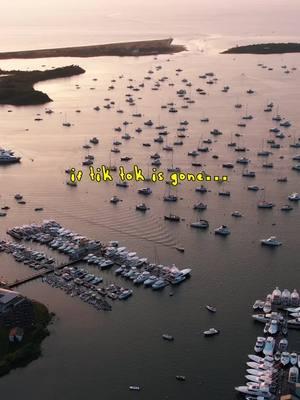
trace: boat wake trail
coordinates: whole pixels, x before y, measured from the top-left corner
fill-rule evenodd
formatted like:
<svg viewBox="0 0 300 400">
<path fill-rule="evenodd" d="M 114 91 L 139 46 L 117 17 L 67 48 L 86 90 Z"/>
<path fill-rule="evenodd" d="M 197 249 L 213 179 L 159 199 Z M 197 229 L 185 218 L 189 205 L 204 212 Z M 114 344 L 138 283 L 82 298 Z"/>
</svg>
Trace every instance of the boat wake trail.
<svg viewBox="0 0 300 400">
<path fill-rule="evenodd" d="M 51 211 L 52 211 L 59 215 L 96 226 L 102 227 L 114 232 L 120 233 L 124 235 L 167 247 L 174 248 L 180 245 L 158 218 L 148 213 L 146 222 L 143 215 L 134 215 L 132 209 L 122 209 L 122 213 L 116 213 L 112 211 L 111 207 L 107 206 L 101 207 L 101 214 L 99 210 L 87 209 L 83 212 L 78 213 L 68 210 L 57 209 L 51 206 Z M 46 208 L 50 211 L 50 207 Z"/>
</svg>

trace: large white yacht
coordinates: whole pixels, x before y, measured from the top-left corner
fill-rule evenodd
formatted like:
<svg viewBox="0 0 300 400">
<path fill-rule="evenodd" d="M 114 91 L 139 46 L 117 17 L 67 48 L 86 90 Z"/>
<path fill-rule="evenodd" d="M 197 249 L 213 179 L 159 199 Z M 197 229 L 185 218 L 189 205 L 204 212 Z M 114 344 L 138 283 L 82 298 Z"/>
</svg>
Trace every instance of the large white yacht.
<svg viewBox="0 0 300 400">
<path fill-rule="evenodd" d="M 271 393 L 269 391 L 269 387 L 267 386 L 260 386 L 259 385 L 251 387 L 247 386 L 241 386 L 235 387 L 235 390 L 241 393 L 246 394 L 253 395 L 257 397 L 260 396 L 262 396 L 262 398 L 269 398 L 271 397 Z"/>
<path fill-rule="evenodd" d="M 252 361 L 255 361 L 253 362 L 259 363 L 264 361 L 264 358 L 257 355 L 250 354 L 249 356 L 248 354 L 248 358 Z"/>
<path fill-rule="evenodd" d="M 275 339 L 273 337 L 269 336 L 270 337 L 267 337 L 264 349 L 263 348 L 263 353 L 266 355 L 273 355 L 274 348 L 275 344 Z"/>
<path fill-rule="evenodd" d="M 290 354 L 290 362 L 292 365 L 296 365 L 298 361 L 298 358 L 297 353 L 294 352 Z"/>
<path fill-rule="evenodd" d="M 278 321 L 276 320 L 271 320 L 269 329 L 268 330 L 269 334 L 274 335 L 278 332 Z"/>
</svg>

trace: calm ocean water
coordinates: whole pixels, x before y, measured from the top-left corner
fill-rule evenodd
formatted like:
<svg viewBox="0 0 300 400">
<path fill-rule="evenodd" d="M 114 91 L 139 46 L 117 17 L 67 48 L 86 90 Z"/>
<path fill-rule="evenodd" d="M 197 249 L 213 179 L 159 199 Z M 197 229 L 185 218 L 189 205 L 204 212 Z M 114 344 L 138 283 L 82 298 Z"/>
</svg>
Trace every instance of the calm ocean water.
<svg viewBox="0 0 300 400">
<path fill-rule="evenodd" d="M 175 295 L 170 297 L 168 288 L 158 294 L 138 286 L 127 303 L 113 303 L 112 313 L 98 312 L 81 301 L 38 281 L 20 287 L 20 292 L 47 304 L 57 317 L 50 329 L 52 334 L 43 342 L 43 356 L 25 368 L 16 370 L 0 380 L 0 392 L 13 398 L 78 400 L 86 397 L 110 399 L 181 399 L 185 396 L 192 400 L 206 397 L 215 400 L 236 398 L 233 387 L 244 382 L 246 356 L 250 353 L 261 328 L 251 321 L 251 306 L 255 299 L 262 298 L 277 285 L 293 289 L 299 282 L 297 254 L 299 248 L 300 210 L 296 203 L 290 214 L 279 211 L 290 193 L 300 191 L 299 173 L 291 171 L 292 157 L 300 152 L 288 146 L 299 137 L 300 55 L 240 56 L 220 55 L 218 51 L 239 43 L 299 40 L 300 32 L 295 20 L 300 7 L 296 1 L 252 2 L 246 6 L 233 0 L 226 7 L 223 2 L 154 2 L 142 6 L 132 0 L 121 5 L 114 1 L 107 6 L 91 1 L 80 5 L 75 2 L 63 6 L 56 2 L 37 8 L 34 2 L 27 2 L 26 10 L 20 1 L 13 7 L 6 4 L 0 18 L 1 50 L 24 49 L 165 37 L 170 36 L 187 45 L 189 52 L 170 56 L 123 58 L 9 60 L 0 63 L 2 69 L 48 68 L 76 63 L 86 69 L 85 75 L 37 84 L 36 88 L 46 92 L 54 101 L 49 105 L 55 112 L 51 115 L 44 114 L 45 106 L 29 107 L 0 106 L 0 146 L 13 150 L 22 157 L 22 163 L 0 169 L 0 206 L 10 205 L 7 217 L 1 219 L 0 232 L 3 238 L 8 227 L 50 218 L 73 230 L 102 241 L 114 240 L 152 261 L 193 268 L 192 277 L 175 290 Z M 180 200 L 171 206 L 162 200 L 168 189 L 164 183 L 152 184 L 153 194 L 145 200 L 151 210 L 144 216 L 135 211 L 135 205 L 144 200 L 136 193 L 141 184 L 133 182 L 128 189 L 116 188 L 114 184 L 94 184 L 85 180 L 75 189 L 66 186 L 65 168 L 80 167 L 86 153 L 82 146 L 93 136 L 98 136 L 101 142 L 90 151 L 95 157 L 95 166 L 109 163 L 112 142 L 121 136 L 113 130 L 125 120 L 132 122 L 126 130 L 135 137 L 121 145 L 121 154 L 111 155 L 111 161 L 120 166 L 120 156 L 133 156 L 133 161 L 147 171 L 150 153 L 160 152 L 164 171 L 171 166 L 172 156 L 153 141 L 155 129 L 142 126 L 148 118 L 169 128 L 168 143 L 173 144 L 180 121 L 189 120 L 189 126 L 183 146 L 175 146 L 173 164 L 185 170 L 196 171 L 186 153 L 196 148 L 203 139 L 212 138 L 211 151 L 197 156 L 209 174 L 229 174 L 229 183 L 223 185 L 207 183 L 209 191 L 205 196 L 195 192 L 196 183 L 183 183 L 175 190 Z M 272 150 L 273 169 L 262 168 L 262 161 L 256 154 L 271 136 L 269 129 L 276 125 L 263 110 L 270 100 L 292 124 L 281 141 L 282 148 Z M 17 263 L 8 255 L 0 253 L 0 276 L 12 281 L 33 273 L 28 267 Z M 256 179 L 250 180 L 241 177 L 243 167 L 237 164 L 233 170 L 223 170 L 222 162 L 235 162 L 241 154 L 251 159 L 249 170 L 256 170 Z M 198 232 L 188 225 L 199 217 L 192 204 L 200 201 L 207 203 L 209 208 L 200 215 L 210 222 L 210 230 Z M 135 108 L 125 102 L 129 78 L 133 85 L 145 82 L 145 88 L 133 94 L 137 99 Z M 273 252 L 261 247 L 258 240 L 275 234 L 284 244 Z M 181 109 L 182 101 L 175 94 L 182 87 L 195 102 L 187 109 Z M 232 234 L 227 238 L 215 237 L 213 230 L 221 224 L 229 225 Z M 257 204 L 265 192 L 265 199 L 277 204 L 273 210 L 257 210 Z M 179 224 L 167 224 L 162 217 L 171 211 L 185 219 Z M 239 154 L 226 146 L 232 137 L 249 151 Z M 210 86 L 197 76 L 213 71 L 219 82 Z M 211 326 L 221 329 L 221 335 L 207 340 L 201 334 Z M 254 117 L 244 129 L 236 127 L 247 109 Z M 111 270 L 100 273 L 106 283 L 121 282 Z M 174 116 L 160 106 L 173 101 L 179 108 Z M 295 350 L 300 350 L 299 334 L 292 332 L 290 338 Z M 168 77 L 157 92 L 151 90 L 154 82 L 164 76 Z M 27 205 L 18 205 L 13 198 L 16 193 L 23 193 Z M 205 304 L 214 304 L 219 311 L 213 316 L 204 309 Z M 103 109 L 105 97 L 115 101 L 115 109 Z M 162 341 L 161 334 L 167 332 L 175 337 L 173 344 Z M 108 202 L 114 193 L 124 201 L 115 206 Z M 215 127 L 224 133 L 216 140 L 209 133 Z M 128 392 L 128 385 L 141 385 L 140 393 Z M 246 185 L 265 187 L 264 191 L 249 192 Z M 231 191 L 231 198 L 217 196 L 222 188 Z M 230 214 L 236 209 L 245 216 L 235 220 Z M 182 384 L 175 380 L 175 375 L 186 375 L 187 381 Z M 200 97 L 194 90 L 200 86 L 209 94 Z M 273 72 L 257 67 L 258 62 L 273 67 Z M 151 68 L 155 71 L 150 82 L 143 79 Z M 286 75 L 281 65 L 298 68 Z M 287 175 L 289 182 L 279 184 L 276 178 Z M 116 79 L 115 90 L 107 91 L 112 79 Z M 61 125 L 66 119 L 74 125 L 70 129 Z M 177 253 L 175 245 L 183 246 L 186 253 Z M 240 111 L 233 107 L 237 101 L 244 105 Z M 142 119 L 131 117 L 134 112 L 143 113 Z M 202 117 L 209 117 L 209 124 L 199 123 Z M 39 214 L 33 210 L 41 205 L 45 210 Z M 245 94 L 250 87 L 256 91 L 252 96 Z M 220 90 L 226 85 L 231 87 L 227 94 Z M 140 135 L 134 131 L 139 125 L 144 129 Z M 142 142 L 152 142 L 152 147 L 143 147 Z M 194 85 L 186 88 L 182 78 Z M 39 112 L 43 121 L 33 121 Z M 124 114 L 115 113 L 119 107 L 124 109 Z M 101 108 L 100 113 L 93 110 L 98 104 Z M 232 136 L 241 132 L 240 139 Z M 176 75 L 178 67 L 184 71 Z"/>
</svg>

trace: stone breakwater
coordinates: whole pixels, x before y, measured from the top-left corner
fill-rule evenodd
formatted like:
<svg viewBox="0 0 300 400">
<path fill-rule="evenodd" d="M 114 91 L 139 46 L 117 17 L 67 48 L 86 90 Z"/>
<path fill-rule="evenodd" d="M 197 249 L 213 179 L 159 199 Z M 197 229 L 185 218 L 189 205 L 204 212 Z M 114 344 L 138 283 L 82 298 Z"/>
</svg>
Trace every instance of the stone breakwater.
<svg viewBox="0 0 300 400">
<path fill-rule="evenodd" d="M 106 44 L 85 46 L 70 47 L 49 49 L 31 50 L 22 51 L 4 52 L 0 52 L 0 59 L 24 59 L 39 58 L 62 57 L 88 57 L 111 56 L 132 56 L 176 53 L 185 50 L 184 46 L 172 44 L 173 40 L 171 37 L 167 39 L 127 42 Z"/>
</svg>

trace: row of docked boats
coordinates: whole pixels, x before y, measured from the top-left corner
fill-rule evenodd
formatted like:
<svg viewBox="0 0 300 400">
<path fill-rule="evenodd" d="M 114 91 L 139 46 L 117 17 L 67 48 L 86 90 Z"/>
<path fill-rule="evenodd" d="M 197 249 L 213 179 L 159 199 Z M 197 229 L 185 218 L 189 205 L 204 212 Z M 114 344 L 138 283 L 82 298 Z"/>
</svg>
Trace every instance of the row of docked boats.
<svg viewBox="0 0 300 400">
<path fill-rule="evenodd" d="M 268 336 L 270 337 L 258 337 L 254 347 L 256 354 L 248 355 L 247 368 L 245 377 L 247 381 L 246 385 L 242 386 L 237 386 L 235 389 L 242 394 L 246 395 L 250 395 L 258 399 L 275 398 L 277 392 L 281 390 L 282 380 L 286 379 L 289 383 L 294 384 L 299 382 L 300 355 L 294 352 L 290 354 L 287 350 L 288 342 L 286 338 L 281 339 L 277 345 L 276 341 L 274 337 Z"/>
<path fill-rule="evenodd" d="M 248 355 L 247 368 L 247 375 L 245 375 L 247 382 L 245 385 L 235 387 L 236 391 L 244 395 L 248 399 L 274 399 L 283 394 L 286 387 L 292 388 L 290 386 L 299 383 L 300 354 L 294 351 L 289 353 L 288 349 L 289 343 L 286 337 L 290 324 L 286 316 L 277 309 L 288 303 L 299 304 L 299 294 L 295 289 L 293 292 L 293 300 L 290 292 L 286 289 L 281 292 L 277 286 L 271 294 L 267 294 L 266 301 L 256 300 L 253 306 L 253 310 L 261 310 L 261 314 L 254 314 L 253 318 L 257 321 L 265 323 L 264 332 L 265 336 L 258 336 L 254 348 L 255 354 Z M 284 309 L 286 313 L 290 313 L 300 311 L 300 307 L 290 307 Z"/>
<path fill-rule="evenodd" d="M 268 294 L 265 301 L 260 300 L 256 300 L 253 306 L 253 310 L 261 309 L 268 304 L 268 310 L 264 312 L 270 312 L 272 305 L 286 307 L 290 306 L 291 307 L 286 309 L 289 310 L 300 306 L 300 296 L 297 290 L 295 288 L 292 292 L 285 288 L 282 292 L 277 286 L 270 295 Z"/>
<path fill-rule="evenodd" d="M 70 260 L 80 260 L 87 263 L 96 266 L 102 270 L 117 266 L 114 273 L 125 279 L 130 280 L 136 285 L 142 285 L 145 287 L 150 287 L 154 290 L 159 290 L 169 285 L 177 285 L 183 282 L 191 275 L 191 268 L 178 269 L 175 265 L 167 266 L 160 264 L 149 263 L 147 259 L 138 257 L 136 253 L 128 251 L 126 247 L 119 246 L 118 241 L 112 241 L 106 246 L 102 245 L 99 241 L 95 241 L 64 228 L 55 221 L 44 221 L 39 225 L 37 224 L 25 225 L 11 229 L 7 233 L 19 240 L 23 239 L 46 245 L 53 250 L 61 252 L 69 256 Z M 69 285 L 74 281 L 76 288 L 81 285 L 88 285 L 93 287 L 96 282 L 100 283 L 99 277 L 95 277 L 91 274 L 85 277 L 83 281 L 77 274 L 82 275 L 83 271 L 78 271 L 66 266 L 63 275 L 55 275 L 58 285 L 64 287 L 66 281 Z M 28 250 L 23 244 L 17 243 L 12 243 L 12 252 L 16 253 L 17 250 L 27 254 Z M 127 289 L 119 294 L 122 299 L 132 294 L 131 290 Z M 44 260 L 45 266 L 48 266 L 48 261 L 43 259 L 37 251 L 32 253 L 41 260 Z M 4 249 L 11 248 L 7 245 Z M 55 272 L 55 267 L 51 267 Z M 95 279 L 92 283 L 89 281 Z M 77 258 L 73 256 L 77 254 Z M 73 273 L 75 277 L 73 280 Z"/>
<path fill-rule="evenodd" d="M 252 315 L 253 319 L 259 322 L 266 323 L 265 328 L 269 333 L 279 326 L 279 322 L 284 335 L 288 327 L 298 329 L 300 329 L 300 296 L 297 290 L 295 288 L 291 293 L 288 289 L 280 290 L 277 286 L 270 295 L 268 294 L 265 301 L 260 300 L 256 300 L 253 305 L 253 309 L 260 312 Z M 274 307 L 279 310 L 271 312 Z M 284 317 L 282 312 L 286 312 Z"/>
<path fill-rule="evenodd" d="M 12 255 L 17 262 L 21 262 L 26 265 L 37 270 L 44 268 L 53 268 L 54 258 L 48 256 L 43 252 L 34 250 L 29 248 L 22 244 L 18 243 L 1 240 L 0 243 L 0 252 L 4 252 Z"/>
<path fill-rule="evenodd" d="M 103 277 L 91 273 L 86 269 L 82 267 L 74 267 L 76 266 L 68 267 L 67 266 L 61 269 L 46 275 L 43 279 L 43 281 L 49 284 L 53 287 L 59 288 L 63 290 L 72 297 L 77 297 L 101 310 L 111 310 L 112 308 L 107 300 L 125 300 L 132 296 L 134 290 L 115 284 L 117 283 L 111 283 L 107 285 L 103 284 Z"/>
<path fill-rule="evenodd" d="M 60 224 L 53 220 L 46 220 L 39 224 L 34 224 L 18 226 L 8 230 L 7 233 L 15 239 L 20 240 L 31 241 L 46 245 L 51 248 L 67 255 L 72 259 L 80 258 L 92 251 L 96 251 L 101 250 L 101 244 L 99 241 L 93 240 L 70 230 L 63 228 Z"/>
<path fill-rule="evenodd" d="M 187 268 L 180 270 L 174 265 L 170 266 L 166 266 L 161 264 L 148 263 L 147 259 L 137 257 L 136 252 L 129 252 L 125 247 L 119 246 L 115 241 L 114 246 L 108 246 L 105 252 L 105 256 L 115 261 L 120 266 L 115 270 L 115 274 L 127 279 L 131 279 L 135 285 L 142 285 L 145 287 L 150 287 L 155 290 L 162 289 L 169 284 L 173 285 L 177 285 L 185 281 L 187 277 L 189 277 L 191 273 L 191 269 Z"/>
<path fill-rule="evenodd" d="M 289 314 L 285 317 L 280 313 L 274 312 L 263 314 L 265 313 L 253 314 L 252 317 L 254 320 L 260 322 L 265 323 L 265 333 L 273 333 L 272 331 L 277 328 L 276 334 L 280 329 L 284 335 L 287 329 L 286 326 L 292 328 L 296 329 L 300 329 L 300 325 L 299 308 L 291 308 Z M 281 326 L 281 329 L 278 327 Z"/>
</svg>

